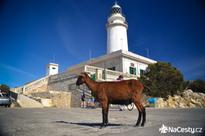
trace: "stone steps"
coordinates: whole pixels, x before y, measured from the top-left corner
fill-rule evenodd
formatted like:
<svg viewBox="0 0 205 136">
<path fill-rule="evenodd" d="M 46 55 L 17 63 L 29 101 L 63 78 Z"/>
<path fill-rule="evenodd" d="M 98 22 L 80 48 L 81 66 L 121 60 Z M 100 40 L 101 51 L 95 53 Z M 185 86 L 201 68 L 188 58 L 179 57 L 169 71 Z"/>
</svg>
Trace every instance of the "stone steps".
<svg viewBox="0 0 205 136">
<path fill-rule="evenodd" d="M 43 108 L 43 105 L 39 102 L 22 94 L 18 94 L 17 99 L 17 103 L 21 106 L 19 107 L 28 108 Z"/>
</svg>

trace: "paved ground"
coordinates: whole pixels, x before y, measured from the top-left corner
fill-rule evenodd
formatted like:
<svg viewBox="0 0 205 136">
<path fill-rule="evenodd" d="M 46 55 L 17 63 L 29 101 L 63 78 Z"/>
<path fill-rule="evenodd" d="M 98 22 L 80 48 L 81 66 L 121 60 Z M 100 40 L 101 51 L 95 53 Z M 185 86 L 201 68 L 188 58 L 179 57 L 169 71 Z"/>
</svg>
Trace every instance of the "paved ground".
<svg viewBox="0 0 205 136">
<path fill-rule="evenodd" d="M 199 128 L 203 127 L 203 133 L 205 129 L 205 109 L 147 109 L 147 122 L 145 127 L 132 127 L 136 122 L 138 114 L 136 110 L 132 111 L 125 111 L 111 110 L 109 114 L 109 119 L 110 125 L 103 129 L 99 129 L 100 124 L 101 120 L 101 109 L 86 109 L 74 108 L 69 110 L 67 109 L 62 109 L 50 108 L 38 109 L 4 108 L 0 108 L 0 135 L 7 136 L 47 136 L 45 135 L 54 136 L 99 136 L 110 136 L 108 135 L 117 136 L 148 136 L 171 135 L 204 135 L 201 133 L 197 133 L 193 134 L 187 133 L 172 133 L 160 134 L 159 129 L 163 125 L 171 127 L 186 127 Z"/>
</svg>

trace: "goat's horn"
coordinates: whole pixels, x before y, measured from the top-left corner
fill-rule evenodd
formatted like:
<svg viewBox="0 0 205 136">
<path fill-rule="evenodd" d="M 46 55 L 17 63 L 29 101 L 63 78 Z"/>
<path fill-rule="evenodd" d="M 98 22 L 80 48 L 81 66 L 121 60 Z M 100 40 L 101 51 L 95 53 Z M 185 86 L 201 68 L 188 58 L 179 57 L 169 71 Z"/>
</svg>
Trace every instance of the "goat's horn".
<svg viewBox="0 0 205 136">
<path fill-rule="evenodd" d="M 84 76 L 90 76 L 92 74 L 89 72 L 81 72 L 81 75 Z"/>
<path fill-rule="evenodd" d="M 81 72 L 80 75 L 84 75 L 85 73 L 86 72 Z"/>
<path fill-rule="evenodd" d="M 85 72 L 81 72 L 79 76 L 85 76 Z"/>
</svg>

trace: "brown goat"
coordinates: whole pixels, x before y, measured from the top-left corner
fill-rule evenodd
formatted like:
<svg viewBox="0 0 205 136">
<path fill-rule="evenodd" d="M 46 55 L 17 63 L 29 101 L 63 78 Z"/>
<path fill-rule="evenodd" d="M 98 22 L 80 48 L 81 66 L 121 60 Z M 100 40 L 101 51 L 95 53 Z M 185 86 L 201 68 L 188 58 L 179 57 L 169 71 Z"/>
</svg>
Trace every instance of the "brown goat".
<svg viewBox="0 0 205 136">
<path fill-rule="evenodd" d="M 139 112 L 138 119 L 135 126 L 139 126 L 139 125 L 141 121 L 141 113 L 143 117 L 142 121 L 141 126 L 144 126 L 146 119 L 146 114 L 145 107 L 142 105 L 141 100 L 141 95 L 144 88 L 142 83 L 140 81 L 132 79 L 128 80 L 117 81 L 107 82 L 97 82 L 93 80 L 89 77 L 87 73 L 82 73 L 78 78 L 76 82 L 77 87 L 78 86 L 84 83 L 88 86 L 87 87 L 91 90 L 91 93 L 101 105 L 102 107 L 102 121 L 103 119 L 102 126 L 100 127 L 104 127 L 108 125 L 108 118 L 109 104 L 114 104 L 127 105 L 132 103 L 133 102 L 136 106 Z"/>
</svg>

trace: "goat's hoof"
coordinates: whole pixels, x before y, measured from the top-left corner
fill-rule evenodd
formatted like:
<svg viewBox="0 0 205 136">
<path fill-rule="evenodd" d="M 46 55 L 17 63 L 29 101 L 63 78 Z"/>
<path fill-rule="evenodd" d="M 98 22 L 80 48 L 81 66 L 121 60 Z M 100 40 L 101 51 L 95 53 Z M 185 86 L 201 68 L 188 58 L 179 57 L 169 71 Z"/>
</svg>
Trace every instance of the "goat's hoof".
<svg viewBox="0 0 205 136">
<path fill-rule="evenodd" d="M 100 128 L 101 129 L 106 127 L 107 126 L 101 125 Z"/>
<path fill-rule="evenodd" d="M 100 129 L 104 128 L 108 125 L 107 124 L 103 124 L 105 123 L 101 124 Z"/>
<path fill-rule="evenodd" d="M 139 123 L 134 125 L 135 127 L 139 127 Z"/>
</svg>

